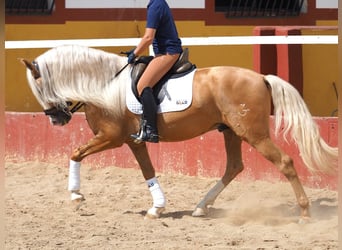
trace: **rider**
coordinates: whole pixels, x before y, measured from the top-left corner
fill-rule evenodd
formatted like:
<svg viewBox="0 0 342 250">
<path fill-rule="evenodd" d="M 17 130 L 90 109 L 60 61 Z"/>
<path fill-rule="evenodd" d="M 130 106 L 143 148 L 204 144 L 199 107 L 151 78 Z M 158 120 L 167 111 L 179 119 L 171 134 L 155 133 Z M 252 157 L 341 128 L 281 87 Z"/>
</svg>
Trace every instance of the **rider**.
<svg viewBox="0 0 342 250">
<path fill-rule="evenodd" d="M 128 64 L 134 63 L 136 57 L 146 49 L 152 43 L 155 56 L 153 60 L 148 65 L 137 84 L 137 88 L 140 100 L 142 104 L 143 112 L 140 127 L 140 131 L 136 134 L 131 135 L 137 143 L 144 141 L 152 142 L 156 143 L 159 142 L 159 138 L 157 126 L 157 106 L 154 98 L 152 89 L 155 85 L 171 68 L 175 63 L 182 52 L 182 47 L 170 8 L 165 0 L 150 0 L 147 7 L 147 21 L 144 35 L 136 48 L 132 49 L 128 55 Z"/>
</svg>

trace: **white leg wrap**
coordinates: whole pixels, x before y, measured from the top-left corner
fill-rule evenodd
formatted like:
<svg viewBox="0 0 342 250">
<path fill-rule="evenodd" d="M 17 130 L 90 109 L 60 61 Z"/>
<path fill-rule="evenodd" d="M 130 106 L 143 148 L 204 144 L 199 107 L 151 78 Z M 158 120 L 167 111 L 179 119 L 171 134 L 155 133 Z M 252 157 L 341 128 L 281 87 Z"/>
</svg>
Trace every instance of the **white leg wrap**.
<svg viewBox="0 0 342 250">
<path fill-rule="evenodd" d="M 156 177 L 153 178 L 146 181 L 152 196 L 153 200 L 153 207 L 160 208 L 164 208 L 166 204 L 166 200 L 163 192 Z"/>
<path fill-rule="evenodd" d="M 69 176 L 68 189 L 69 191 L 73 191 L 80 190 L 80 168 L 81 164 L 82 163 L 71 160 L 70 159 L 69 172 Z"/>
</svg>

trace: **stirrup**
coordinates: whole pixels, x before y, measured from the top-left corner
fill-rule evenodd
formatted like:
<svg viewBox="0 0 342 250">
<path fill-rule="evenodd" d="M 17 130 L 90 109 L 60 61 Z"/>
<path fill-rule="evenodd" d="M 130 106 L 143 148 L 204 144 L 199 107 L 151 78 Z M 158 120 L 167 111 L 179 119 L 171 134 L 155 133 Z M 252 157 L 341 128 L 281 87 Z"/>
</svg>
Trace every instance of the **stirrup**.
<svg viewBox="0 0 342 250">
<path fill-rule="evenodd" d="M 158 133 L 157 133 L 150 128 L 150 126 L 148 126 L 142 125 L 139 132 L 137 134 L 133 134 L 130 136 L 134 139 L 134 143 L 139 144 L 143 142 L 148 142 L 157 143 L 159 142 L 159 138 Z"/>
<path fill-rule="evenodd" d="M 134 140 L 134 143 L 139 144 L 142 142 L 143 142 L 143 133 L 144 133 L 142 129 L 136 134 L 131 134 L 131 136 Z"/>
<path fill-rule="evenodd" d="M 139 144 L 143 142 L 159 143 L 159 138 L 158 134 L 152 133 L 153 132 L 147 133 L 142 130 L 137 134 L 133 134 L 130 136 L 134 139 L 134 143 Z"/>
</svg>

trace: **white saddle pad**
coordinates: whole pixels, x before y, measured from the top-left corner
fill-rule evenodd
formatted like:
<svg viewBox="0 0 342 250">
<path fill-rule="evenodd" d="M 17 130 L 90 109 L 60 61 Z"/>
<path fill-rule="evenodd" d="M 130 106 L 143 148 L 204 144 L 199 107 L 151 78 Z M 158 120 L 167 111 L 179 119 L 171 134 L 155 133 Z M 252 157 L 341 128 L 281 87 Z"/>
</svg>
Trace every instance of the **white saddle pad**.
<svg viewBox="0 0 342 250">
<path fill-rule="evenodd" d="M 167 94 L 162 102 L 158 107 L 158 113 L 180 111 L 184 110 L 190 106 L 192 101 L 192 90 L 194 73 L 196 72 L 196 69 L 191 72 L 185 76 L 169 80 L 167 84 L 167 89 L 166 87 Z M 138 101 L 134 95 L 131 88 L 131 83 L 126 85 L 126 103 L 129 110 L 133 113 L 138 114 L 142 114 L 142 105 Z"/>
</svg>

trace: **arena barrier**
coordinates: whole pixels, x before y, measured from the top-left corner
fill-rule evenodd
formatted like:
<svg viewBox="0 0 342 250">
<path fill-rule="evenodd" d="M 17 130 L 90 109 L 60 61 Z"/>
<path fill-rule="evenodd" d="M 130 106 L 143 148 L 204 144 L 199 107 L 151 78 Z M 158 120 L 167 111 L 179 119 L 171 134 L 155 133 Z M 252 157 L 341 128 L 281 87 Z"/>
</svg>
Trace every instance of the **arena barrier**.
<svg viewBox="0 0 342 250">
<path fill-rule="evenodd" d="M 49 123 L 49 119 L 42 113 L 30 113 L 6 112 L 5 135 L 5 143 L 6 161 L 16 162 L 29 161 L 39 161 L 55 163 L 67 167 L 70 155 L 73 149 L 87 142 L 93 135 L 87 124 L 83 113 L 75 113 L 70 123 L 62 127 L 53 126 Z M 192 176 L 215 177 L 221 177 L 225 169 L 226 158 L 224 146 L 223 135 L 216 130 L 184 142 L 148 144 L 151 159 L 157 171 L 163 173 L 178 173 Z M 285 180 L 273 164 L 266 160 L 248 144 L 243 143 L 243 161 L 246 168 L 237 179 L 242 180 L 254 180 L 281 181 Z M 327 188 L 337 190 L 337 175 L 329 176 L 318 174 L 312 174 L 307 170 L 299 156 L 296 146 L 290 140 L 287 144 L 281 136 L 275 139 L 278 146 L 292 157 L 299 175 L 305 186 L 320 188 Z M 139 168 L 136 160 L 128 147 L 125 145 L 119 148 L 98 153 L 85 158 L 84 163 L 96 168 L 108 166 L 114 166 L 126 168 Z M 314 118 L 319 126 L 322 137 L 332 146 L 338 146 L 338 118 Z M 273 129 L 273 119 L 271 115 L 270 125 Z"/>
<path fill-rule="evenodd" d="M 277 36 L 237 36 L 223 37 L 219 36 L 207 37 L 181 37 L 183 47 L 184 46 L 202 46 L 225 45 L 244 45 L 267 44 L 338 44 L 338 35 L 295 35 L 291 36 L 283 35 Z M 111 39 L 77 39 L 55 40 L 37 40 L 15 41 L 5 41 L 5 49 L 17 49 L 50 48 L 62 45 L 72 44 L 76 44 L 91 47 L 109 47 L 132 46 L 136 46 L 140 40 L 140 38 L 115 38 Z M 150 52 L 152 52 L 152 48 L 150 45 Z"/>
<path fill-rule="evenodd" d="M 43 161 L 55 163 L 67 167 L 70 155 L 73 149 L 81 145 L 91 138 L 92 134 L 87 124 L 83 113 L 76 113 L 70 123 L 63 127 L 53 127 L 43 113 L 32 113 L 6 112 L 5 133 L 5 145 L 6 161 Z M 167 173 L 177 173 L 194 176 L 213 177 L 221 177 L 225 169 L 226 157 L 224 149 L 223 137 L 218 131 L 213 131 L 206 134 L 184 142 L 149 144 L 148 147 L 153 164 L 158 172 Z M 183 45 L 187 46 L 196 45 L 235 45 L 270 44 L 338 44 L 338 36 L 334 35 L 310 36 L 256 36 L 234 37 L 208 37 L 182 38 Z M 239 180 L 267 180 L 272 182 L 286 180 L 274 166 L 262 157 L 251 147 L 243 142 L 243 158 L 245 169 L 238 177 Z M 127 39 L 98 39 L 64 40 L 20 41 L 5 41 L 5 49 L 49 48 L 64 44 L 77 44 L 92 47 L 135 46 L 139 39 L 134 37 Z M 337 190 L 338 175 L 330 176 L 319 174 L 312 174 L 308 172 L 299 156 L 296 146 L 291 143 L 286 143 L 281 137 L 275 139 L 276 143 L 293 158 L 299 175 L 304 184 L 309 187 L 326 188 Z M 85 159 L 83 163 L 96 167 L 114 166 L 128 168 L 138 168 L 138 165 L 128 147 L 124 145 L 123 147 L 92 155 Z M 338 121 L 337 117 L 321 118 L 315 117 L 316 121 L 319 125 L 322 137 L 332 146 L 338 146 Z M 273 116 L 270 120 L 273 129 Z"/>
</svg>

